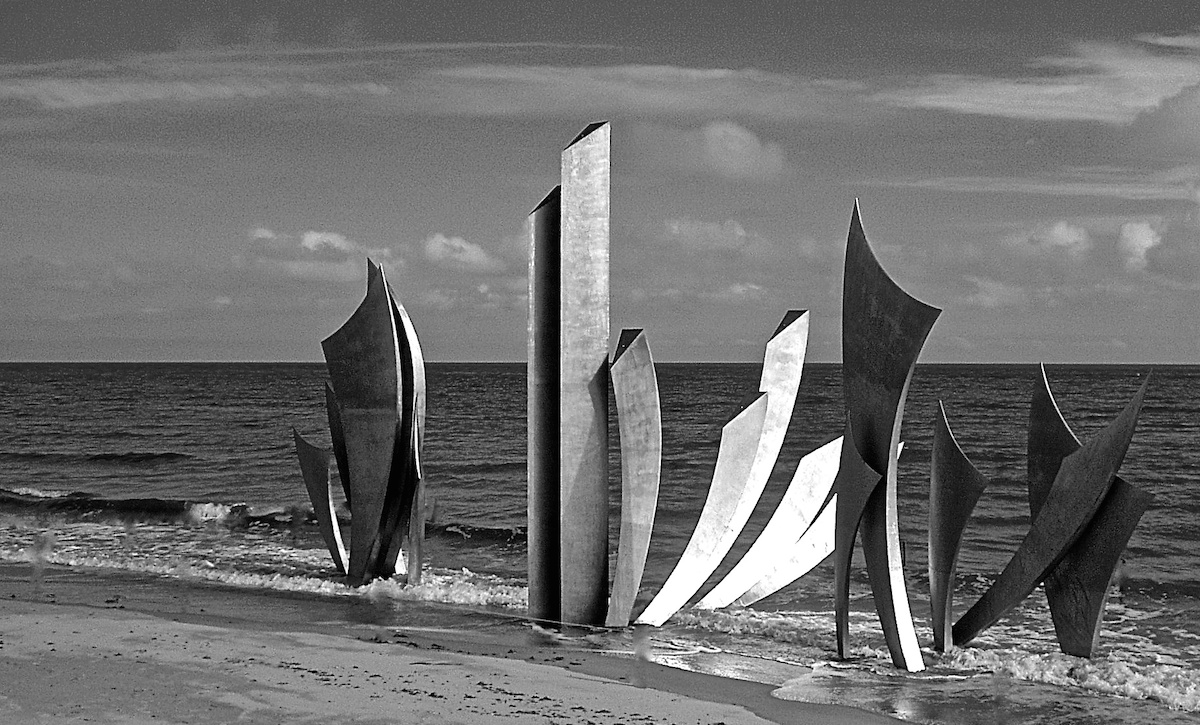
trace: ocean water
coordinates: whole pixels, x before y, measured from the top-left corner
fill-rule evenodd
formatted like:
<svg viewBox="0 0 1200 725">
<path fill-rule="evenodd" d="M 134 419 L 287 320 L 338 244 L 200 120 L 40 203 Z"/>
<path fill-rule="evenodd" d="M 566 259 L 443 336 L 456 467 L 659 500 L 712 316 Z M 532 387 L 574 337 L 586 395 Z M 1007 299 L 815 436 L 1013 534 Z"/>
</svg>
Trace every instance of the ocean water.
<svg viewBox="0 0 1200 725">
<path fill-rule="evenodd" d="M 130 571 L 231 584 L 396 601 L 394 625 L 404 625 L 407 601 L 432 600 L 518 621 L 525 607 L 525 370 L 522 364 L 429 364 L 425 466 L 432 506 L 424 583 L 417 588 L 384 581 L 353 590 L 340 582 L 313 522 L 291 441 L 290 426 L 327 447 L 322 364 L 180 364 L 0 364 L 0 559 Z M 1200 708 L 1200 366 L 1049 366 L 1048 377 L 1067 422 L 1084 441 L 1117 415 L 1148 373 L 1151 387 L 1120 475 L 1155 495 L 1129 546 L 1106 612 L 1098 655 L 1089 661 L 1060 654 L 1041 590 L 967 647 L 942 656 L 931 648 L 925 551 L 931 431 L 938 400 L 943 401 L 959 444 L 991 482 L 976 508 L 961 550 L 955 612 L 959 615 L 986 589 L 1019 544 L 1030 524 L 1025 485 L 1025 439 L 1030 398 L 1039 374 L 1037 365 L 921 365 L 914 377 L 906 409 L 899 477 L 900 522 L 911 603 L 928 671 L 909 675 L 891 667 L 858 555 L 853 574 L 850 658 L 835 658 L 831 562 L 752 608 L 711 612 L 685 609 L 662 628 L 640 633 L 618 630 L 580 634 L 580 646 L 627 651 L 636 646 L 666 664 L 779 685 L 779 697 L 852 704 L 917 722 L 1090 723 L 1197 722 Z M 705 500 L 722 427 L 745 393 L 757 389 L 759 366 L 748 364 L 659 364 L 664 446 L 662 485 L 642 600 L 662 584 L 685 545 Z M 841 433 L 840 366 L 806 365 L 791 427 L 774 473 L 753 518 L 708 586 L 729 569 L 765 524 L 801 456 Z M 619 455 L 615 422 L 611 431 L 611 541 L 619 527 Z"/>
</svg>

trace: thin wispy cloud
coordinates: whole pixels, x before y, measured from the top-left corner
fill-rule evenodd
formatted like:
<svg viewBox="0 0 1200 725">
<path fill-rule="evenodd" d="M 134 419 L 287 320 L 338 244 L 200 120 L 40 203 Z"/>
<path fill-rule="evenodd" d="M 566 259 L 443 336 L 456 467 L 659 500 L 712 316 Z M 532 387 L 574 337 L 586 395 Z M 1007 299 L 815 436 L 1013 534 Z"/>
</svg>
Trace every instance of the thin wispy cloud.
<svg viewBox="0 0 1200 725">
<path fill-rule="evenodd" d="M 906 108 L 943 110 L 958 113 L 1044 121 L 1091 121 L 1112 124 L 1128 124 L 1186 90 L 1200 85 L 1200 36 L 1155 37 L 1141 36 L 1137 45 L 1078 44 L 1073 55 L 1041 58 L 1029 64 L 1029 74 L 1017 77 L 995 77 L 946 73 L 921 79 L 907 88 L 881 91 L 874 96 L 876 101 Z"/>
<path fill-rule="evenodd" d="M 1197 183 L 1200 183 L 1200 167 L 1188 165 L 1162 171 L 1148 172 L 1142 170 L 1113 168 L 1069 169 L 1053 174 L 1000 177 L 966 176 L 902 179 L 863 180 L 864 185 L 916 188 L 955 193 L 1006 194 L 1022 194 L 1044 196 L 1096 197 L 1129 200 L 1189 200 L 1194 196 Z"/>
<path fill-rule="evenodd" d="M 834 117 L 856 106 L 866 86 L 856 81 L 800 77 L 758 70 L 632 64 L 591 66 L 530 64 L 517 57 L 512 63 L 471 63 L 472 57 L 493 57 L 498 47 L 527 53 L 562 50 L 553 44 L 408 44 L 362 48 L 240 48 L 134 55 L 116 60 L 72 61 L 0 66 L 0 101 L 23 101 L 44 109 L 67 110 L 126 104 L 157 103 L 195 104 L 210 101 L 258 101 L 277 98 L 374 99 L 378 110 L 403 113 L 482 117 L 600 114 L 673 115 L 781 120 Z M 726 128 L 724 137 L 708 140 L 709 144 L 749 142 L 738 129 Z M 768 157 L 777 152 L 768 145 L 757 152 Z"/>
<path fill-rule="evenodd" d="M 391 270 L 401 268 L 404 262 L 387 247 L 369 247 L 335 232 L 310 230 L 299 234 L 288 234 L 261 227 L 251 231 L 244 251 L 232 255 L 231 260 L 234 269 L 254 272 L 271 276 L 322 282 L 347 283 L 363 280 L 365 273 L 365 259 L 369 258 Z"/>
<path fill-rule="evenodd" d="M 486 274 L 504 272 L 505 264 L 478 245 L 467 241 L 459 237 L 449 237 L 443 234 L 438 233 L 430 236 L 426 239 L 423 246 L 426 259 L 437 266 L 468 272 Z"/>
</svg>

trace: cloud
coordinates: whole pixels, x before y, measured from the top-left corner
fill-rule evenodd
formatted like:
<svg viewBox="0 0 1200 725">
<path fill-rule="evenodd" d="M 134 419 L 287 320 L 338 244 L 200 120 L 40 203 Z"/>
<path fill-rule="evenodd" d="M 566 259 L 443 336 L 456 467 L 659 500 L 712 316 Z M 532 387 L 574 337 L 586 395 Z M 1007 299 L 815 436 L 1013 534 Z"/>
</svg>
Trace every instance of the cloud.
<svg viewBox="0 0 1200 725">
<path fill-rule="evenodd" d="M 729 252 L 751 258 L 763 257 L 773 252 L 773 247 L 769 241 L 755 232 L 746 230 L 742 224 L 735 220 L 727 220 L 723 222 L 711 222 L 687 218 L 672 218 L 664 221 L 660 237 L 662 241 L 679 245 L 687 250 L 715 252 Z"/>
<path fill-rule="evenodd" d="M 1004 283 L 999 281 L 971 275 L 963 278 L 976 287 L 976 291 L 965 298 L 964 303 L 989 308 L 996 308 L 1023 305 L 1027 300 L 1027 293 L 1020 287 Z"/>
<path fill-rule="evenodd" d="M 1005 241 L 1009 247 L 1022 253 L 1043 256 L 1065 257 L 1075 260 L 1082 260 L 1092 248 L 1092 241 L 1087 229 L 1061 220 L 1052 225 L 1039 227 L 1010 237 Z"/>
<path fill-rule="evenodd" d="M 763 141 L 753 132 L 731 121 L 713 121 L 698 128 L 682 129 L 640 124 L 634 128 L 634 141 L 637 147 L 636 160 L 648 167 L 675 169 L 690 173 L 708 174 L 736 180 L 771 179 L 784 174 L 788 166 L 785 152 L 779 144 Z"/>
<path fill-rule="evenodd" d="M 368 247 L 337 233 L 325 231 L 306 231 L 298 235 L 279 233 L 263 226 L 249 231 L 250 245 L 246 252 L 233 255 L 231 261 L 234 267 L 269 275 L 323 282 L 343 282 L 360 281 L 365 278 L 365 259 L 369 258 L 391 270 L 403 265 L 403 261 L 387 247 Z"/>
<path fill-rule="evenodd" d="M 1146 270 L 1148 263 L 1147 254 L 1154 248 L 1161 244 L 1162 239 L 1153 226 L 1146 222 L 1129 222 L 1121 226 L 1117 244 L 1118 251 L 1122 258 L 1126 269 L 1136 272 Z"/>
<path fill-rule="evenodd" d="M 619 115 L 654 116 L 667 114 L 720 118 L 753 118 L 773 120 L 844 117 L 848 108 L 856 109 L 855 118 L 866 114 L 861 99 L 867 86 L 856 81 L 787 75 L 752 69 L 698 68 L 664 65 L 569 66 L 522 63 L 471 63 L 471 57 L 495 57 L 497 48 L 560 51 L 564 46 L 552 44 L 427 43 L 378 46 L 307 47 L 273 45 L 205 48 L 212 40 L 201 38 L 202 43 L 177 52 L 135 55 L 105 60 L 86 60 L 0 66 L 0 101 L 24 101 L 47 109 L 70 110 L 141 103 L 178 104 L 283 98 L 352 99 L 369 102 L 373 111 L 477 117 Z"/>
<path fill-rule="evenodd" d="M 858 82 L 798 77 L 751 69 L 694 68 L 658 65 L 575 66 L 479 64 L 437 69 L 412 80 L 404 86 L 415 110 L 431 113 L 490 117 L 534 114 L 544 116 L 587 114 L 649 116 L 667 114 L 760 118 L 778 120 L 830 117 L 841 113 L 865 87 Z"/>
<path fill-rule="evenodd" d="M 925 189 L 950 192 L 996 194 L 1019 194 L 1049 196 L 1082 196 L 1140 201 L 1147 200 L 1188 200 L 1194 197 L 1200 177 L 1200 166 L 1190 164 L 1152 171 L 1115 167 L 1085 167 L 1069 168 L 1054 173 L 1025 177 L 944 177 L 903 180 L 867 181 L 878 185 Z"/>
<path fill-rule="evenodd" d="M 439 233 L 427 238 L 424 243 L 425 257 L 435 265 L 448 268 L 476 273 L 496 273 L 505 271 L 505 264 L 482 248 L 459 237 L 448 237 Z"/>
<path fill-rule="evenodd" d="M 1200 56 L 1195 47 L 1200 41 L 1196 36 L 1161 37 L 1140 35 L 1138 45 L 1108 45 L 1084 43 L 1077 46 L 1073 55 L 1042 58 L 1030 65 L 1031 74 L 1017 77 L 992 77 L 955 74 L 940 74 L 921 79 L 908 88 L 879 92 L 873 99 L 894 106 L 1040 121 L 1090 121 L 1122 125 L 1131 123 L 1140 115 L 1158 108 L 1166 101 L 1200 84 Z M 1162 47 L 1169 47 L 1172 52 L 1161 52 Z"/>
</svg>

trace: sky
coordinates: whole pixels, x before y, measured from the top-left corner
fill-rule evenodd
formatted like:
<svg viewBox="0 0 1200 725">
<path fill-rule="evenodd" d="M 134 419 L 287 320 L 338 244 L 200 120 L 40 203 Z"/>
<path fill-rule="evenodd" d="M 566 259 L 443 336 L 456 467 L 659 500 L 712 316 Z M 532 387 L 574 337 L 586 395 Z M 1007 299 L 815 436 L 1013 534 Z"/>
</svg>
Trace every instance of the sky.
<svg viewBox="0 0 1200 725">
<path fill-rule="evenodd" d="M 810 361 L 840 360 L 841 271 L 850 216 L 857 198 L 869 241 L 888 273 L 913 296 L 943 310 L 920 359 L 926 362 L 1200 363 L 1200 3 L 1186 2 L 810 2 L 702 3 L 528 2 L 0 1 L 0 361 L 320 361 L 320 341 L 340 326 L 363 297 L 366 257 L 381 263 L 432 361 L 523 361 L 526 355 L 527 215 L 559 181 L 559 153 L 589 122 L 611 122 L 611 328 L 644 327 L 659 361 L 759 361 L 769 337 L 789 308 L 811 310 Z"/>
</svg>

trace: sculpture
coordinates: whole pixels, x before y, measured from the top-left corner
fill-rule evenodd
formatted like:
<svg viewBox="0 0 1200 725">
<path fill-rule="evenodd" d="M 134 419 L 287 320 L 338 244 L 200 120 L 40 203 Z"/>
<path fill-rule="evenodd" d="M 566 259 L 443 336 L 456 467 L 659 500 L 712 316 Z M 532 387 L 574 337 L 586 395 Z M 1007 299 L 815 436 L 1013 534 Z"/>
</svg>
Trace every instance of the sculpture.
<svg viewBox="0 0 1200 725">
<path fill-rule="evenodd" d="M 1151 495 L 1116 476 L 1109 491 L 1091 522 L 1076 543 L 1045 580 L 1045 590 L 1060 647 L 1065 654 L 1090 658 L 1095 651 L 1102 617 L 1113 576 L 1128 541 L 1151 500 Z M 1080 448 L 1080 444 L 1063 418 L 1051 393 L 1044 365 L 1040 369 L 1040 386 L 1035 389 L 1031 406 L 1028 442 L 1028 488 L 1032 519 L 1037 518 L 1064 458 Z"/>
<path fill-rule="evenodd" d="M 320 532 L 339 572 L 345 573 L 347 569 L 348 556 L 342 539 L 340 526 L 334 513 L 329 470 L 332 456 L 331 452 L 309 443 L 293 428 L 293 437 L 303 476 Z"/>
<path fill-rule="evenodd" d="M 839 656 L 844 656 L 848 629 L 849 605 L 849 567 L 855 536 L 860 529 L 866 565 L 877 611 L 894 665 L 913 672 L 924 669 L 912 621 L 903 571 L 896 509 L 898 444 L 904 404 L 918 354 L 940 311 L 911 297 L 893 282 L 872 254 L 862 227 L 856 201 L 849 230 L 844 273 L 843 310 L 843 387 L 847 416 L 841 462 L 834 487 L 838 497 L 835 532 L 835 616 Z"/>
<path fill-rule="evenodd" d="M 419 582 L 424 519 L 422 470 L 420 458 L 424 432 L 425 398 L 424 362 L 412 323 L 403 307 L 395 299 L 381 267 L 367 260 L 367 292 L 361 304 L 342 327 L 322 342 L 330 378 L 325 393 L 333 450 L 351 513 L 349 557 L 341 562 L 352 585 L 394 574 L 403 537 L 409 540 L 407 568 L 409 583 Z M 322 532 L 337 563 L 340 559 L 332 540 L 341 541 L 336 519 L 321 512 L 330 510 L 327 458 L 323 488 L 316 454 L 297 437 L 297 447 L 318 522 L 332 530 Z"/>
<path fill-rule="evenodd" d="M 1051 484 L 1042 495 L 1040 483 L 1035 486 L 1038 490 L 1037 514 L 1016 552 L 994 583 L 953 626 L 954 645 L 967 644 L 980 632 L 993 624 L 1030 594 L 1067 556 L 1082 536 L 1111 490 L 1118 470 L 1131 439 L 1148 381 L 1144 381 L 1134 397 L 1118 417 L 1089 442 L 1063 458 Z M 1106 587 L 1111 568 L 1103 576 Z"/>
<path fill-rule="evenodd" d="M 695 605 L 700 609 L 721 608 L 735 602 L 740 606 L 747 606 L 771 594 L 802 576 L 823 561 L 833 551 L 833 526 L 836 496 L 832 491 L 842 441 L 840 437 L 803 457 L 776 509 L 756 540 L 726 576 Z"/>
<path fill-rule="evenodd" d="M 808 316 L 806 311 L 790 310 L 767 343 L 758 394 L 749 398 L 739 413 L 724 427 L 713 477 L 703 511 L 683 554 L 655 597 L 637 619 L 638 623 L 659 626 L 678 610 L 699 589 L 720 563 L 749 519 L 773 468 L 791 418 L 801 375 L 808 334 Z"/>
<path fill-rule="evenodd" d="M 528 337 L 529 614 L 538 619 L 597 625 L 605 621 L 608 587 L 608 321 L 609 165 L 610 129 L 606 122 L 588 125 L 561 154 L 561 185 L 530 213 L 530 307 Z"/>
<path fill-rule="evenodd" d="M 931 618 L 935 650 L 947 653 L 952 647 L 952 641 L 946 635 L 951 626 L 953 592 L 958 555 L 963 531 L 978 500 L 988 482 L 963 453 L 950 429 L 943 406 L 939 402 L 939 415 L 935 425 L 931 454 L 931 473 L 928 542 L 928 567 L 930 586 Z"/>
<path fill-rule="evenodd" d="M 622 471 L 621 524 L 616 567 L 605 622 L 606 626 L 621 627 L 628 625 L 632 609 L 642 578 L 655 516 L 660 479 L 662 447 L 662 431 L 658 385 L 647 337 L 641 329 L 624 329 L 609 367 L 618 417 Z"/>
</svg>

